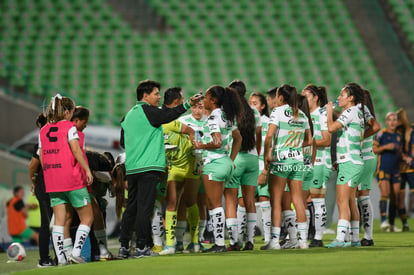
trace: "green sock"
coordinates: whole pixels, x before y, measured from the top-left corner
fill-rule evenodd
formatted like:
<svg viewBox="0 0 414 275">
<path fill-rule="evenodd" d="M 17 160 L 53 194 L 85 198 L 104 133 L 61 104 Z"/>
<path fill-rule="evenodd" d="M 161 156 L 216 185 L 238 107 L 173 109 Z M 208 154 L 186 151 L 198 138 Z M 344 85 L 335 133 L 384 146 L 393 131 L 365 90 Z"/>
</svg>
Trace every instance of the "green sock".
<svg viewBox="0 0 414 275">
<path fill-rule="evenodd" d="M 187 208 L 188 218 L 188 222 L 190 231 L 191 241 L 193 243 L 198 243 L 199 222 L 200 218 L 199 213 L 199 209 L 197 204 L 195 204 L 190 207 Z"/>
<path fill-rule="evenodd" d="M 175 228 L 176 228 L 177 220 L 177 212 L 175 211 L 168 211 L 167 209 L 165 216 L 165 221 L 166 225 L 165 227 L 166 241 L 166 245 L 169 246 L 174 246 Z"/>
</svg>

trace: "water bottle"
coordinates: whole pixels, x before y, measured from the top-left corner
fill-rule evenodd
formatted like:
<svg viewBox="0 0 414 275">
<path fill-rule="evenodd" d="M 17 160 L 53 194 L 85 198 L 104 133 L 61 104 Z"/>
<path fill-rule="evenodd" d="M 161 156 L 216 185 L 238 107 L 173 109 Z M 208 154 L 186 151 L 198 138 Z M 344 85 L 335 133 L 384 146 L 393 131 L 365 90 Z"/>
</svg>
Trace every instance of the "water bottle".
<svg viewBox="0 0 414 275">
<path fill-rule="evenodd" d="M 337 99 L 333 104 L 333 109 L 335 109 L 339 107 L 339 102 Z"/>
<path fill-rule="evenodd" d="M 201 140 L 201 135 L 199 131 L 197 131 L 199 130 L 195 131 L 194 141 L 197 143 L 199 143 L 203 140 Z M 202 154 L 202 149 L 195 149 L 194 152 L 196 154 Z"/>
</svg>

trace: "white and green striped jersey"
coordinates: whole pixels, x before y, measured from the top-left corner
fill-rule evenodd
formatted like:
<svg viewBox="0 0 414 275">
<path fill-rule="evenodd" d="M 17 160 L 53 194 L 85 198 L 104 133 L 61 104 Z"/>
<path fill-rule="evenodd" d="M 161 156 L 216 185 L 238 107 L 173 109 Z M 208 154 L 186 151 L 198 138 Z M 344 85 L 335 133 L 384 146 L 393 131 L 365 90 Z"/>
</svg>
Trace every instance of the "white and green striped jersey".
<svg viewBox="0 0 414 275">
<path fill-rule="evenodd" d="M 207 116 L 203 115 L 201 119 L 199 120 L 195 119 L 192 115 L 193 114 L 189 114 L 179 118 L 179 121 L 186 125 L 190 127 L 195 131 L 197 131 L 199 132 L 201 137 L 203 136 L 204 129 L 204 125 L 205 125 L 207 120 Z"/>
<path fill-rule="evenodd" d="M 261 116 L 262 130 L 262 149 L 260 153 L 259 158 L 260 160 L 264 160 L 264 147 L 265 139 L 267 134 L 269 122 L 269 117 L 265 116 L 267 115 L 263 115 Z"/>
<path fill-rule="evenodd" d="M 303 147 L 303 157 L 304 165 L 311 168 L 313 167 L 312 162 L 312 153 L 313 145 L 311 145 Z"/>
<path fill-rule="evenodd" d="M 362 150 L 361 148 L 362 156 L 363 160 L 373 159 L 377 157 L 373 151 L 373 145 L 374 137 L 372 136 L 369 137 L 364 139 L 362 143 Z M 374 119 L 375 119 L 369 110 L 369 109 L 365 104 L 364 106 L 364 110 L 365 122 L 367 123 L 369 120 Z M 357 107 L 360 108 L 361 108 L 361 104 L 358 104 Z M 365 130 L 367 130 L 366 127 Z"/>
<path fill-rule="evenodd" d="M 353 106 L 343 111 L 339 118 L 336 120 L 344 127 L 338 132 L 337 151 L 337 163 L 343 163 L 351 161 L 356 164 L 363 164 L 362 158 L 361 147 L 364 131 L 364 123 L 363 114 L 358 106 Z"/>
<path fill-rule="evenodd" d="M 262 127 L 262 123 L 260 114 L 255 107 L 251 107 L 254 113 L 255 119 L 256 128 L 258 127 Z M 253 155 L 258 156 L 258 153 L 255 145 L 254 148 L 249 151 L 248 153 Z M 255 141 L 256 139 L 256 134 L 255 136 Z"/>
<path fill-rule="evenodd" d="M 322 139 L 322 131 L 328 131 L 327 122 L 327 117 L 326 108 L 317 107 L 311 114 L 311 117 L 313 125 L 313 136 L 316 141 Z M 315 161 L 314 165 L 316 166 L 320 165 L 324 165 L 328 168 L 331 168 L 331 161 L 330 146 L 328 146 L 323 148 L 319 147 L 317 148 Z"/>
<path fill-rule="evenodd" d="M 270 117 L 269 124 L 277 125 L 277 130 L 274 139 L 275 139 L 275 143 L 272 149 L 272 153 L 275 164 L 297 163 L 299 161 L 303 161 L 303 157 L 302 146 L 305 134 L 305 130 L 310 128 L 307 116 L 300 110 L 298 118 L 294 118 L 292 108 L 288 104 L 275 108 L 272 112 Z"/>
<path fill-rule="evenodd" d="M 238 128 L 226 119 L 222 109 L 218 108 L 213 110 L 207 120 L 207 122 L 204 127 L 204 135 L 202 138 L 203 143 L 208 143 L 212 142 L 212 133 L 221 133 L 221 140 L 222 144 L 220 148 L 214 149 L 208 149 L 203 151 L 203 159 L 204 165 L 210 162 L 214 159 L 218 159 L 229 155 L 230 150 L 231 146 L 231 142 L 232 132 Z"/>
</svg>

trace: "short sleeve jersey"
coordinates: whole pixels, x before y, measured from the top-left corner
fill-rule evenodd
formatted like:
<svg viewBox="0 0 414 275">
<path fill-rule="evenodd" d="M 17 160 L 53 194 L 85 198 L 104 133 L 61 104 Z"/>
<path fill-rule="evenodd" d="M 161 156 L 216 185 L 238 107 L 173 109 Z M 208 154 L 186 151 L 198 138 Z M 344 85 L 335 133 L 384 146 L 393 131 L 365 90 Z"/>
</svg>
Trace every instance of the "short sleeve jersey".
<svg viewBox="0 0 414 275">
<path fill-rule="evenodd" d="M 223 111 L 218 108 L 213 110 L 207 120 L 207 122 L 204 127 L 204 135 L 202 139 L 203 143 L 208 143 L 212 142 L 212 133 L 220 133 L 221 139 L 222 144 L 220 148 L 204 150 L 203 153 L 203 160 L 205 165 L 210 162 L 214 159 L 224 158 L 222 157 L 228 156 L 231 146 L 231 140 L 232 132 L 238 128 L 225 118 Z"/>
<path fill-rule="evenodd" d="M 276 108 L 272 112 L 270 118 L 269 123 L 277 126 L 275 137 L 275 143 L 272 149 L 272 153 L 274 161 L 274 164 L 281 164 L 303 162 L 303 150 L 302 146 L 305 134 L 305 130 L 310 129 L 308 118 L 306 116 L 300 109 L 299 111 L 299 116 L 294 119 L 292 108 L 286 104 Z"/>
<path fill-rule="evenodd" d="M 365 138 L 362 143 L 362 156 L 363 160 L 373 159 L 377 157 L 373 151 L 373 146 L 374 136 L 370 136 L 370 137 Z M 364 107 L 364 112 L 365 122 L 367 122 L 372 119 L 375 119 L 369 110 L 369 109 L 365 104 Z M 360 108 L 361 108 L 361 104 L 356 105 Z"/>
<path fill-rule="evenodd" d="M 338 132 L 337 151 L 337 163 L 353 162 L 355 164 L 363 164 L 361 149 L 364 131 L 364 125 L 363 114 L 358 106 L 353 106 L 343 111 L 339 118 L 336 120 L 344 127 Z"/>
<path fill-rule="evenodd" d="M 385 129 L 384 129 L 378 133 L 375 139 L 375 143 L 381 146 L 391 143 L 395 144 L 395 150 L 386 150 L 382 151 L 379 155 L 379 170 L 383 171 L 386 173 L 394 174 L 399 172 L 399 152 L 402 145 L 402 136 L 398 133 L 393 133 L 389 132 Z"/>
<path fill-rule="evenodd" d="M 178 119 L 173 121 L 162 125 L 164 136 L 164 144 L 177 145 L 178 150 L 170 153 L 169 157 L 171 157 L 172 165 L 177 166 L 181 164 L 185 165 L 187 162 L 189 154 L 191 154 L 192 150 L 192 145 L 190 139 L 185 135 L 181 133 L 182 128 L 182 124 Z"/>
<path fill-rule="evenodd" d="M 319 140 L 323 138 L 322 133 L 324 131 L 328 131 L 327 122 L 327 117 L 326 108 L 317 107 L 311 114 L 312 123 L 313 123 L 314 136 L 313 136 L 315 140 Z M 315 161 L 314 165 L 316 166 L 320 165 L 324 165 L 328 168 L 331 168 L 331 161 L 330 146 L 328 146 L 324 148 L 317 148 Z"/>
<path fill-rule="evenodd" d="M 199 132 L 200 136 L 203 137 L 204 135 L 204 125 L 206 124 L 207 118 L 208 117 L 204 116 L 199 120 L 195 119 L 192 115 L 193 114 L 188 114 L 190 115 L 186 115 L 179 118 L 179 121 L 188 126 L 192 128 L 194 131 Z"/>
</svg>

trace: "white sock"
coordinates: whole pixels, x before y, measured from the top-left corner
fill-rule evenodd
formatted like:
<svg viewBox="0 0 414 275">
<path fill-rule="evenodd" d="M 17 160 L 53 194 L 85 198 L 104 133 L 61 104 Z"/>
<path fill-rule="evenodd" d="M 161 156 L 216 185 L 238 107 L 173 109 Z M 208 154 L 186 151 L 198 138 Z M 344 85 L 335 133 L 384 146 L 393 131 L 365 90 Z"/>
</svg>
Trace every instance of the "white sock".
<svg viewBox="0 0 414 275">
<path fill-rule="evenodd" d="M 322 240 L 323 234 L 324 228 L 325 230 L 326 218 L 326 208 L 325 199 L 323 198 L 313 198 L 312 201 L 314 206 L 315 212 L 315 235 L 314 239 L 318 240 Z"/>
<path fill-rule="evenodd" d="M 73 243 L 71 238 L 65 238 L 63 242 L 63 247 L 64 247 L 63 249 L 65 254 L 67 258 L 71 255 L 73 247 Z"/>
<path fill-rule="evenodd" d="M 94 230 L 94 234 L 96 238 L 96 239 L 98 242 L 98 244 L 103 244 L 106 248 L 107 244 L 107 241 L 106 230 L 104 229 L 100 230 Z"/>
<path fill-rule="evenodd" d="M 271 237 L 271 206 L 270 201 L 263 201 L 260 206 L 262 213 L 262 222 L 264 239 L 264 243 L 266 244 L 270 241 Z"/>
<path fill-rule="evenodd" d="M 351 221 L 351 237 L 352 237 L 351 241 L 354 242 L 358 242 L 359 240 L 359 221 Z"/>
<path fill-rule="evenodd" d="M 298 222 L 297 224 L 297 228 L 299 235 L 300 240 L 305 241 L 307 241 L 308 237 L 308 230 L 307 223 L 305 222 L 300 223 Z"/>
<path fill-rule="evenodd" d="M 255 229 L 257 218 L 257 214 L 255 213 L 247 213 L 246 218 L 247 216 L 247 241 L 252 243 L 253 245 L 254 243 Z"/>
<path fill-rule="evenodd" d="M 245 233 L 246 225 L 247 221 L 246 220 L 246 211 L 245 207 L 238 205 L 237 210 L 238 232 L 238 236 L 240 244 L 241 243 L 243 242 L 243 237 Z"/>
<path fill-rule="evenodd" d="M 349 225 L 350 224 L 349 221 L 343 219 L 339 219 L 338 221 L 337 230 L 337 235 L 336 240 L 342 242 L 344 242 L 348 231 Z"/>
<path fill-rule="evenodd" d="M 225 245 L 224 238 L 224 231 L 225 217 L 224 210 L 222 207 L 218 207 L 209 211 L 213 226 L 213 232 L 216 246 L 223 246 Z"/>
<path fill-rule="evenodd" d="M 373 236 L 373 210 L 371 201 L 369 197 L 370 196 L 361 196 L 357 199 L 359 199 L 359 203 L 363 220 L 364 234 L 364 239 L 371 240 L 372 240 Z"/>
<path fill-rule="evenodd" d="M 199 242 L 200 242 L 205 239 L 204 238 L 203 236 L 206 228 L 207 220 L 201 220 L 200 218 L 199 223 Z"/>
<path fill-rule="evenodd" d="M 238 233 L 237 218 L 227 218 L 226 221 L 226 227 L 229 235 L 230 245 L 233 245 L 237 243 L 238 241 Z"/>
<path fill-rule="evenodd" d="M 176 241 L 179 242 L 183 242 L 183 240 L 185 232 L 187 225 L 187 221 L 178 221 L 176 226 L 175 233 Z"/>
<path fill-rule="evenodd" d="M 67 263 L 67 260 L 64 251 L 64 236 L 63 231 L 64 233 L 64 227 L 62 226 L 53 225 L 52 230 L 52 237 L 53 243 L 58 260 L 58 263 L 63 264 Z"/>
<path fill-rule="evenodd" d="M 307 225 L 309 229 L 310 219 L 310 213 L 309 209 L 305 209 L 305 214 L 307 218 Z"/>
<path fill-rule="evenodd" d="M 285 229 L 286 229 L 289 235 L 289 239 L 294 242 L 297 240 L 297 235 L 296 220 L 296 216 L 294 211 L 290 210 L 284 210 L 283 212 L 282 210 L 282 215 L 284 222 Z"/>
<path fill-rule="evenodd" d="M 160 202 L 156 200 L 154 206 L 154 211 L 152 219 L 152 229 L 153 239 L 154 245 L 161 246 L 163 245 L 165 234 L 164 224 L 163 224 L 161 208 L 161 204 Z"/>
<path fill-rule="evenodd" d="M 72 252 L 72 256 L 77 257 L 79 257 L 81 253 L 82 248 L 87 238 L 90 231 L 90 227 L 86 225 L 82 224 L 80 224 L 76 232 L 76 236 L 74 246 Z"/>
<path fill-rule="evenodd" d="M 281 228 L 279 227 L 273 227 L 272 225 L 271 230 L 271 242 L 273 243 L 277 243 L 278 245 L 279 241 Z"/>
</svg>

